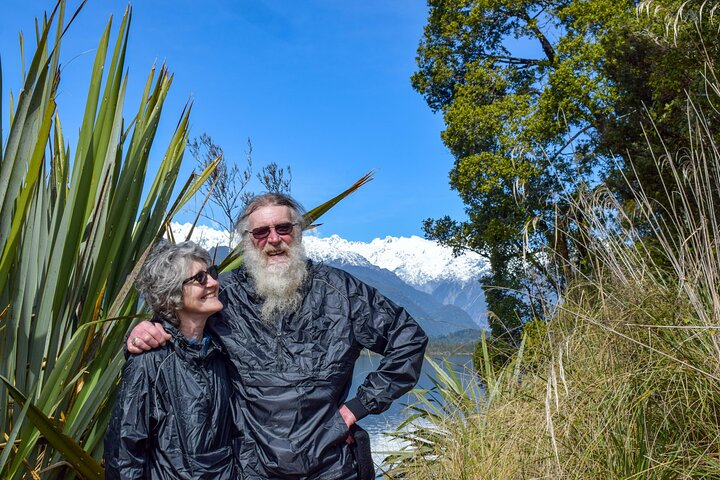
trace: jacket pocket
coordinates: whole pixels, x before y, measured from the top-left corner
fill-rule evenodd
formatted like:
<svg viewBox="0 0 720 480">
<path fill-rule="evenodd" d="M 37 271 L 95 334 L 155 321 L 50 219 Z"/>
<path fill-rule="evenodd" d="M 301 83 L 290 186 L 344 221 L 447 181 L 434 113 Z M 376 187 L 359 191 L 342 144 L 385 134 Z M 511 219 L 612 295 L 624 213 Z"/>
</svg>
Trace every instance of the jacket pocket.
<svg viewBox="0 0 720 480">
<path fill-rule="evenodd" d="M 344 463 L 340 460 L 347 455 L 349 446 L 345 443 L 349 434 L 349 430 L 337 407 L 332 404 L 327 404 L 320 409 L 318 405 L 315 405 L 316 411 L 322 411 L 314 435 L 308 437 L 303 449 L 310 471 L 328 467 L 339 462 Z"/>
</svg>

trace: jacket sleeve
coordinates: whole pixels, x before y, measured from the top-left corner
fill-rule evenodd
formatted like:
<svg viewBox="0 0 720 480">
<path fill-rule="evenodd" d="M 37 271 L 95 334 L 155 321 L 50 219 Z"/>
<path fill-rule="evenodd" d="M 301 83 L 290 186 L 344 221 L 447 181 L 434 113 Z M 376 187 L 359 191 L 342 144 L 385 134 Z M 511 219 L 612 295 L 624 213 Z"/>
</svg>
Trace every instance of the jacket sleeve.
<svg viewBox="0 0 720 480">
<path fill-rule="evenodd" d="M 419 377 L 428 340 L 426 334 L 413 318 L 402 308 L 391 302 L 373 288 L 356 280 L 349 292 L 350 312 L 354 333 L 359 343 L 366 348 L 383 356 L 376 370 L 368 374 L 364 382 L 358 389 L 356 397 L 344 403 L 353 413 L 358 420 L 369 414 L 377 414 L 387 410 L 393 401 L 414 387 Z"/>
<path fill-rule="evenodd" d="M 104 444 L 105 476 L 106 480 L 123 479 L 140 479 L 147 478 L 147 456 L 152 420 L 152 394 L 154 387 L 154 375 L 150 355 L 142 354 L 135 356 L 131 356 L 124 366 L 121 384 L 116 399 Z"/>
</svg>

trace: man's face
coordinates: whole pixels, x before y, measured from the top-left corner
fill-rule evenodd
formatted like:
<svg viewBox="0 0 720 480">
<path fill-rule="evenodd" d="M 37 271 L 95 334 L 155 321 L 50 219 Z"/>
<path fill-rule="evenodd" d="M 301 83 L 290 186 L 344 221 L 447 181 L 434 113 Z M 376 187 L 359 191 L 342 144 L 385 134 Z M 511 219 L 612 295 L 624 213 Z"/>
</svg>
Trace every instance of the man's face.
<svg viewBox="0 0 720 480">
<path fill-rule="evenodd" d="M 257 238 L 251 233 L 248 234 L 253 245 L 261 253 L 266 267 L 270 267 L 288 262 L 288 250 L 295 244 L 296 240 L 295 235 L 297 230 L 297 226 L 293 227 L 289 234 L 279 234 L 275 227 L 279 225 L 286 225 L 292 223 L 292 212 L 290 208 L 286 206 L 266 206 L 259 208 L 248 217 L 248 230 L 255 231 L 264 227 L 271 227 L 267 236 L 263 238 Z"/>
<path fill-rule="evenodd" d="M 256 293 L 263 300 L 260 318 L 270 325 L 279 315 L 285 315 L 298 309 L 303 299 L 300 288 L 307 277 L 308 272 L 305 254 L 302 245 L 301 227 L 292 225 L 293 211 L 287 206 L 265 206 L 258 209 L 248 216 L 246 229 L 250 231 L 243 238 L 243 255 L 247 272 L 253 280 Z"/>
</svg>

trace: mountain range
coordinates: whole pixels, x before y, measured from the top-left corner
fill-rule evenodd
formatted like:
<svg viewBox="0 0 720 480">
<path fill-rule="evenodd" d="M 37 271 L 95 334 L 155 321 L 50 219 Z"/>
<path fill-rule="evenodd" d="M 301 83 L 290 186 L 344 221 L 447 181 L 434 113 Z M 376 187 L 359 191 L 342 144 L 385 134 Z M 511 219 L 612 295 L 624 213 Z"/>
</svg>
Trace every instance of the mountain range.
<svg viewBox="0 0 720 480">
<path fill-rule="evenodd" d="M 336 235 L 324 238 L 306 234 L 303 239 L 303 245 L 309 258 L 345 270 L 377 289 L 392 301 L 404 307 L 421 325 L 431 338 L 439 338 L 462 330 L 483 328 L 487 326 L 487 315 L 484 297 L 478 280 L 489 268 L 487 260 L 479 255 L 471 253 L 455 256 L 450 248 L 441 246 L 435 242 L 418 237 L 388 237 L 367 242 L 348 241 Z M 201 225 L 194 230 L 192 238 L 195 242 L 208 249 L 227 243 L 226 233 Z M 172 224 L 176 239 L 185 237 L 190 228 L 190 224 Z M 220 257 L 227 254 L 227 248 L 217 249 Z"/>
</svg>

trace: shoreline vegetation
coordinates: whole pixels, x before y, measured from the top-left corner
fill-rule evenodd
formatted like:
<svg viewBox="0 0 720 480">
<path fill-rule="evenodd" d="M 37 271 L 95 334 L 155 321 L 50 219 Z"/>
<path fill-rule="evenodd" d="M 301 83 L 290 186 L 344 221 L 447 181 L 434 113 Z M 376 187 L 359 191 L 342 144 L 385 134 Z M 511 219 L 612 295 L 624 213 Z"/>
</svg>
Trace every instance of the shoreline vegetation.
<svg viewBox="0 0 720 480">
<path fill-rule="evenodd" d="M 638 192 L 641 218 L 632 219 L 607 191 L 576 200 L 599 235 L 589 244 L 594 264 L 591 271 L 566 287 L 550 322 L 526 326 L 520 347 L 505 359 L 492 354 L 492 339 L 482 338 L 475 356 L 476 377 L 467 376 L 462 380 L 436 367 L 436 389 L 420 394 L 408 420 L 392 435 L 408 446 L 390 455 L 385 463 L 393 465 L 386 478 L 401 479 L 514 478 L 577 479 L 644 478 L 720 478 L 720 288 L 719 195 L 720 149 L 704 132 L 693 129 L 696 142 L 682 169 L 672 172 L 676 182 L 695 184 L 691 189 L 670 188 L 676 209 L 672 235 L 659 223 L 652 204 Z M 641 222 L 654 232 L 650 238 L 639 239 L 635 231 Z M 620 214 L 620 220 L 607 218 L 610 211 Z M 693 205 L 694 211 L 687 211 L 682 205 Z"/>
<path fill-rule="evenodd" d="M 476 329 L 465 329 L 449 335 L 437 338 L 430 338 L 428 344 L 426 351 L 426 355 L 431 356 L 450 356 L 454 355 L 469 356 L 474 355 L 478 343 L 482 335 L 482 330 Z M 368 350 L 362 350 L 360 354 L 371 356 L 380 356 Z"/>
<path fill-rule="evenodd" d="M 482 330 L 472 329 L 465 329 L 442 337 L 430 339 L 427 347 L 426 354 L 435 356 L 442 355 L 473 355 L 477 344 L 481 338 Z"/>
<path fill-rule="evenodd" d="M 384 479 L 651 479 L 720 478 L 720 207 L 720 149 L 717 123 L 707 119 L 719 111 L 705 111 L 687 91 L 680 100 L 687 103 L 683 142 L 648 144 L 647 153 L 655 169 L 660 191 L 651 192 L 639 177 L 624 177 L 629 200 L 604 187 L 580 189 L 563 201 L 572 207 L 571 216 L 582 220 L 589 235 L 581 239 L 588 261 L 571 272 L 553 304 L 545 304 L 548 320 L 525 323 L 519 348 L 497 354 L 496 340 L 482 337 L 475 354 L 476 376 L 460 380 L 451 372 L 436 368 L 435 388 L 420 395 L 407 421 L 391 434 L 407 446 L 389 455 L 385 463 L 391 466 Z M 703 105 L 720 106 L 720 82 L 716 63 L 708 56 L 704 72 L 692 72 L 706 81 Z M 671 37 L 680 22 L 688 22 L 690 29 L 717 28 L 717 18 L 705 11 L 707 24 L 698 25 L 696 14 L 709 5 L 689 3 L 687 11 L 680 10 L 667 31 Z M 647 130 L 661 133 L 651 119 Z"/>
</svg>

